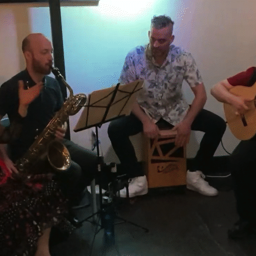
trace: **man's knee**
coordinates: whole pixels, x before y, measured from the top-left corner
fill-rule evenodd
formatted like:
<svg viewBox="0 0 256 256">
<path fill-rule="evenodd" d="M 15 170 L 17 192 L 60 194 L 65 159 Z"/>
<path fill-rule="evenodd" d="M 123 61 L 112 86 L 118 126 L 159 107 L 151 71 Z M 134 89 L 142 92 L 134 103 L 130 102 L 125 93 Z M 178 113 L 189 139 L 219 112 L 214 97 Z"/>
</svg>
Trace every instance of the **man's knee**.
<svg viewBox="0 0 256 256">
<path fill-rule="evenodd" d="M 110 123 L 108 127 L 108 135 L 110 139 L 111 140 L 116 138 L 120 136 L 120 132 L 121 126 L 120 128 L 119 122 L 114 121 L 110 122 Z"/>
<path fill-rule="evenodd" d="M 222 136 L 225 132 L 227 126 L 225 121 L 224 120 L 224 119 L 217 115 L 212 113 L 211 118 L 210 118 L 208 123 L 206 127 L 207 127 L 206 130 L 208 130 L 210 132 L 214 132 L 214 134 Z"/>
<path fill-rule="evenodd" d="M 71 183 L 75 183 L 81 179 L 82 175 L 82 170 L 80 166 L 76 163 L 72 161 L 71 164 L 71 165 L 68 170 L 64 171 L 60 173 L 61 178 L 65 181 L 69 181 Z"/>
</svg>

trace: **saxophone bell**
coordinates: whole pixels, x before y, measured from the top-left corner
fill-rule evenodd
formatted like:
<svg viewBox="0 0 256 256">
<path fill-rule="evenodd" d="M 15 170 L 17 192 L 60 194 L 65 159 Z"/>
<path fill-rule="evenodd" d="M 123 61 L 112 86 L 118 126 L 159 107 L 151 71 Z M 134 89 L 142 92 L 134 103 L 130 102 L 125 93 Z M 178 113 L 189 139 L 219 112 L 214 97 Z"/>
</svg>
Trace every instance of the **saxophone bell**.
<svg viewBox="0 0 256 256">
<path fill-rule="evenodd" d="M 68 150 L 64 144 L 57 140 L 54 140 L 48 144 L 47 155 L 47 157 L 48 161 L 53 168 L 57 171 L 64 171 L 68 169 L 70 167 L 71 163 L 71 159 L 70 154 Z"/>
</svg>

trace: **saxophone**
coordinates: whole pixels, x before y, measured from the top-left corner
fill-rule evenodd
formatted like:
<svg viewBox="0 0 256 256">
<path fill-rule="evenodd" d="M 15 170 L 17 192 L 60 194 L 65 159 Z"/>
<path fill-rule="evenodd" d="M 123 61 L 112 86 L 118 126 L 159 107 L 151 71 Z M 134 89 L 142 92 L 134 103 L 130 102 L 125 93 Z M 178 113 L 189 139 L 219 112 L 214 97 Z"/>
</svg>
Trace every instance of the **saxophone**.
<svg viewBox="0 0 256 256">
<path fill-rule="evenodd" d="M 62 83 L 66 86 L 69 91 L 69 97 L 64 103 L 62 107 L 54 116 L 33 143 L 28 150 L 15 164 L 18 170 L 21 172 L 29 174 L 34 172 L 33 167 L 42 160 L 47 159 L 50 165 L 54 170 L 58 171 L 62 171 L 66 170 L 70 167 L 71 163 L 71 158 L 68 150 L 64 144 L 55 138 L 55 133 L 58 127 L 61 127 L 68 119 L 69 115 L 74 115 L 85 105 L 87 98 L 85 94 L 79 94 L 73 95 L 73 90 L 67 83 L 64 78 L 61 74 L 58 68 L 52 66 L 52 72 L 58 80 L 59 78 Z"/>
</svg>

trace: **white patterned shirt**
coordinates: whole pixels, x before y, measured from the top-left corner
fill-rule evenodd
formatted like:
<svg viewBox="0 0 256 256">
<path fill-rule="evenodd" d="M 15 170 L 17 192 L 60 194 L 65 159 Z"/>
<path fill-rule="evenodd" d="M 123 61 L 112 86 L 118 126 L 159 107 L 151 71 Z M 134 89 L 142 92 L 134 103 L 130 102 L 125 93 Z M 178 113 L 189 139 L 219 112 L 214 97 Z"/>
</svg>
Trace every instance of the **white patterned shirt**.
<svg viewBox="0 0 256 256">
<path fill-rule="evenodd" d="M 174 45 L 170 45 L 170 49 L 168 54 L 164 63 L 160 66 L 155 63 L 148 45 L 145 46 L 139 46 L 129 52 L 126 57 L 119 81 L 122 84 L 130 83 L 138 79 L 144 80 L 143 88 L 137 98 L 139 104 L 151 117 L 156 122 L 161 118 L 162 118 L 171 124 L 175 125 L 182 121 L 190 107 L 184 98 L 182 90 L 183 79 L 188 83 L 190 87 L 194 87 L 203 82 L 199 71 L 191 54 Z"/>
</svg>

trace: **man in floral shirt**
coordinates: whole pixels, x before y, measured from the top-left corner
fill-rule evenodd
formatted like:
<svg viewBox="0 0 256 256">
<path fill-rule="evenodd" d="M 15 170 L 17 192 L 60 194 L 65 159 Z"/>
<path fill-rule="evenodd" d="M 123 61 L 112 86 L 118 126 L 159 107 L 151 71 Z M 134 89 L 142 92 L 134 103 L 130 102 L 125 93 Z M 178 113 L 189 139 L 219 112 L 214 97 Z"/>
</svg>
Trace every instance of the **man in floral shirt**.
<svg viewBox="0 0 256 256">
<path fill-rule="evenodd" d="M 226 125 L 223 119 L 216 115 L 208 111 L 203 109 L 206 99 L 206 94 L 200 73 L 192 56 L 180 48 L 172 45 L 174 39 L 173 30 L 173 26 L 174 22 L 168 16 L 154 16 L 151 22 L 151 29 L 148 34 L 150 41 L 148 45 L 137 47 L 127 54 L 120 78 L 120 83 L 125 84 L 140 79 L 144 80 L 144 86 L 135 103 L 130 116 L 125 117 L 112 121 L 109 126 L 108 133 L 114 149 L 122 164 L 126 171 L 132 179 L 129 185 L 129 197 L 147 194 L 147 181 L 145 176 L 138 163 L 134 149 L 128 137 L 143 131 L 146 136 L 150 138 L 155 138 L 158 134 L 158 125 L 163 125 L 177 131 L 177 135 L 175 143 L 177 146 L 182 147 L 188 143 L 191 130 L 201 131 L 205 133 L 196 156 L 193 160 L 193 164 L 187 173 L 187 188 L 208 196 L 214 196 L 218 194 L 217 190 L 209 185 L 204 179 L 203 173 L 207 168 L 213 156 L 226 129 Z M 195 96 L 191 106 L 186 102 L 182 92 L 182 84 L 184 80 L 188 83 Z M 125 190 L 121 190 L 121 196 L 127 196 Z"/>
</svg>

